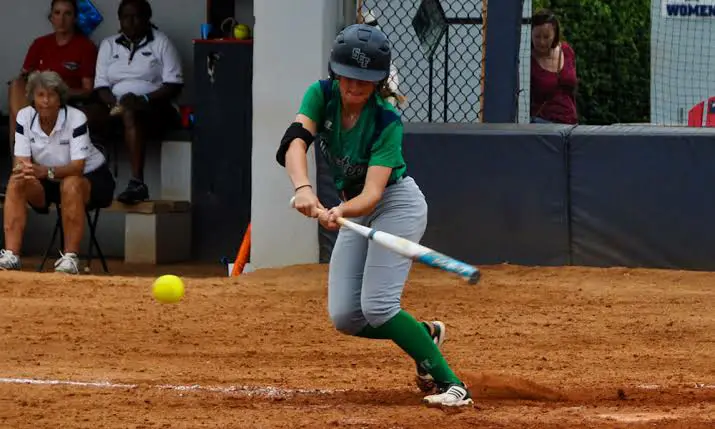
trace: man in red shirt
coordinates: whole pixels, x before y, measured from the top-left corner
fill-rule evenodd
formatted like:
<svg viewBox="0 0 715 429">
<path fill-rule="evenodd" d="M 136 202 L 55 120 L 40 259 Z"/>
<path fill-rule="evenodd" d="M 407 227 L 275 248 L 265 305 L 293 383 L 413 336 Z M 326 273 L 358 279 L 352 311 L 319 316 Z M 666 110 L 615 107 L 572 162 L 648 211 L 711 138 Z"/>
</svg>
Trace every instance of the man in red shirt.
<svg viewBox="0 0 715 429">
<path fill-rule="evenodd" d="M 17 112 L 28 104 L 25 90 L 26 78 L 30 72 L 47 70 L 56 71 L 70 88 L 70 103 L 87 98 L 92 93 L 97 53 L 97 47 L 91 40 L 79 32 L 76 26 L 77 8 L 76 0 L 52 0 L 49 19 L 53 28 L 53 33 L 42 36 L 34 40 L 28 51 L 22 68 L 21 75 L 10 84 L 9 92 L 10 134 L 10 148 L 13 153 L 16 118 Z"/>
</svg>

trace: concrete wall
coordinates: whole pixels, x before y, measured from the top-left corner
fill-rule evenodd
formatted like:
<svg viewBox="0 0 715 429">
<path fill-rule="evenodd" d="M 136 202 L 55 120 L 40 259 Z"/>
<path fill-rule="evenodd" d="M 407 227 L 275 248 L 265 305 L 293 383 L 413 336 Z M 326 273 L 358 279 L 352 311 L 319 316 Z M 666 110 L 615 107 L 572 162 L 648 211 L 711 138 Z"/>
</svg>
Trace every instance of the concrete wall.
<svg viewBox="0 0 715 429">
<path fill-rule="evenodd" d="M 254 6 L 256 38 L 254 48 L 252 199 L 252 238 L 251 263 L 256 268 L 318 262 L 318 233 L 316 221 L 306 218 L 289 208 L 289 200 L 294 191 L 285 172 L 275 161 L 276 149 L 286 128 L 293 120 L 306 88 L 315 80 L 327 77 L 327 66 L 331 44 L 341 25 L 341 3 L 334 0 L 305 0 L 301 2 L 287 2 L 283 0 L 256 0 Z M 315 162 L 309 162 L 313 183 L 315 176 Z M 308 156 L 313 159 L 312 146 Z"/>
<path fill-rule="evenodd" d="M 715 95 L 715 81 L 712 77 L 712 71 L 715 67 L 715 31 L 713 31 L 713 18 L 701 16 L 677 17 L 662 17 L 662 0 L 653 0 L 651 7 L 651 123 L 666 125 L 687 124 L 687 112 L 693 104 Z M 687 3 L 687 1 L 668 0 L 668 3 Z"/>
</svg>

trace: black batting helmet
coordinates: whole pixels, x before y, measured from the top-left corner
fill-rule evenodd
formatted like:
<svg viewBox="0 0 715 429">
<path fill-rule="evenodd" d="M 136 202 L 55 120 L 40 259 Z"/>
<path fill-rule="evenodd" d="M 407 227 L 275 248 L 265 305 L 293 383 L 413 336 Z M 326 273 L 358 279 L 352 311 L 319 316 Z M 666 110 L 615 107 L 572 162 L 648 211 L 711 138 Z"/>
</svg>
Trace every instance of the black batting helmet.
<svg viewBox="0 0 715 429">
<path fill-rule="evenodd" d="M 378 28 L 364 24 L 353 24 L 342 30 L 335 39 L 331 53 L 329 65 L 332 73 L 354 79 L 373 82 L 380 82 L 387 78 L 390 72 L 391 54 L 391 45 L 386 35 Z"/>
</svg>

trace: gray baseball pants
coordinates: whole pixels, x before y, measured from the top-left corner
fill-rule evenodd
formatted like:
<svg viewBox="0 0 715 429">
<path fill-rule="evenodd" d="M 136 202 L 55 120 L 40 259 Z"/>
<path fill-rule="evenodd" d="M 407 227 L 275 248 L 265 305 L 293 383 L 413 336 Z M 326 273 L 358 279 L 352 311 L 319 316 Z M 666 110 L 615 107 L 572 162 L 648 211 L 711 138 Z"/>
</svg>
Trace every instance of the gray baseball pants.
<svg viewBox="0 0 715 429">
<path fill-rule="evenodd" d="M 368 325 L 378 327 L 393 318 L 401 309 L 401 295 L 413 261 L 396 253 L 346 228 L 341 228 L 332 252 L 329 268 L 328 307 L 330 317 L 336 329 L 350 335 L 355 335 Z M 420 242 L 426 228 L 428 207 L 424 196 L 416 182 L 409 176 L 386 188 L 381 199 L 372 214 L 349 220 L 372 228 L 399 236 L 414 242 Z"/>
</svg>

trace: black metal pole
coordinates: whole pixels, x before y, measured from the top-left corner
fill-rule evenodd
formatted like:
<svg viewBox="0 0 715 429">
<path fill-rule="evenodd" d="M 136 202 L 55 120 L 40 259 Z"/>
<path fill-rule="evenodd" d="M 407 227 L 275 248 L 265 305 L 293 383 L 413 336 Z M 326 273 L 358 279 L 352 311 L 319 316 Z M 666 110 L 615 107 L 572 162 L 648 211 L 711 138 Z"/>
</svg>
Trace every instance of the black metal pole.
<svg viewBox="0 0 715 429">
<path fill-rule="evenodd" d="M 446 123 L 448 122 L 448 106 L 449 86 L 448 82 L 449 68 L 449 36 L 450 34 L 448 25 L 445 32 L 445 43 L 444 66 L 444 85 L 443 108 L 443 122 Z"/>
<path fill-rule="evenodd" d="M 522 0 L 500 0 L 489 2 L 489 22 L 498 23 L 497 25 L 490 25 L 487 30 L 489 34 L 486 41 L 485 86 L 483 90 L 484 102 L 483 123 L 515 123 L 518 116 L 516 109 L 515 96 L 517 92 L 519 77 L 518 61 L 521 35 L 522 13 Z"/>
<path fill-rule="evenodd" d="M 433 71 L 434 67 L 433 66 L 433 57 L 430 57 L 429 62 L 429 67 L 428 100 L 428 122 L 432 122 L 433 120 L 432 98 L 433 92 L 433 76 L 434 72 Z"/>
</svg>

